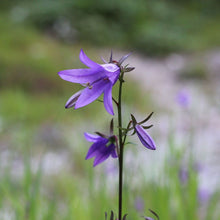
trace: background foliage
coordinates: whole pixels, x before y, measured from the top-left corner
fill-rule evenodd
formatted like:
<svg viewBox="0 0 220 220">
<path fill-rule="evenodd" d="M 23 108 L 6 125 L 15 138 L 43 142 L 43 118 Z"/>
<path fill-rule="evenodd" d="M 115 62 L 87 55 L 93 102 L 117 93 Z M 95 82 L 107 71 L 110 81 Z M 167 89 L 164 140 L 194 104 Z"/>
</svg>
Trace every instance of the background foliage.
<svg viewBox="0 0 220 220">
<path fill-rule="evenodd" d="M 52 1 L 48 0 L 30 1 L 26 0 L 16 0 L 8 2 L 1 2 L 1 8 L 5 10 L 10 10 L 11 14 L 16 21 L 32 24 L 36 27 L 64 40 L 68 42 L 72 42 L 76 43 L 80 41 L 87 42 L 101 46 L 120 47 L 131 49 L 135 48 L 140 51 L 151 55 L 163 55 L 169 52 L 176 51 L 191 51 L 194 49 L 204 49 L 211 46 L 214 47 L 218 45 L 220 37 L 217 31 L 219 16 L 219 10 L 220 4 L 218 0 L 203 1 L 193 0 L 183 1 L 161 0 L 157 1 L 151 0 L 136 0 L 138 1 L 128 0 L 124 1 L 120 0 L 105 1 L 101 0 L 77 0 L 73 1 L 65 0 L 61 1 L 57 0 Z"/>
</svg>

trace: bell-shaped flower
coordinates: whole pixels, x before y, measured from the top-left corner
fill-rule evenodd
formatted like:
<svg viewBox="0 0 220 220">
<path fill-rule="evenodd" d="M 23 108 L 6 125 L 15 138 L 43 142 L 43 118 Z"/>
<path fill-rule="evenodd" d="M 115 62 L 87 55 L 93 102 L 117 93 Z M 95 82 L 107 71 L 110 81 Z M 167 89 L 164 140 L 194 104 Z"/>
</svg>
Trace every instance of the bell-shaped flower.
<svg viewBox="0 0 220 220">
<path fill-rule="evenodd" d="M 151 150 L 156 150 L 156 148 L 155 144 L 153 140 L 150 136 L 147 131 L 145 131 L 141 125 L 137 124 L 136 124 L 134 128 L 136 132 L 138 137 L 143 145 L 147 148 Z"/>
<path fill-rule="evenodd" d="M 135 118 L 131 113 L 131 115 L 134 131 L 134 133 L 137 133 L 137 135 L 143 145 L 147 148 L 151 150 L 156 150 L 156 146 L 152 138 L 151 137 L 145 129 L 147 129 L 151 127 L 152 127 L 152 125 L 148 126 L 144 126 L 140 125 L 147 121 L 151 117 L 153 113 L 151 113 L 146 119 L 141 122 L 137 123 L 136 119 Z"/>
<path fill-rule="evenodd" d="M 93 143 L 89 150 L 85 159 L 87 160 L 88 159 L 95 157 L 93 165 L 94 167 L 99 164 L 103 162 L 109 158 L 109 156 L 116 158 L 118 157 L 116 151 L 116 145 L 115 147 L 116 138 L 115 136 L 111 136 L 109 137 L 104 135 L 100 136 L 101 135 L 95 135 L 87 133 L 84 133 L 84 135 L 87 141 L 92 142 L 94 142 Z"/>
<path fill-rule="evenodd" d="M 84 69 L 73 69 L 65 70 L 58 72 L 59 76 L 64 80 L 74 83 L 78 83 L 86 87 L 70 97 L 65 106 L 67 108 L 73 107 L 76 109 L 87 105 L 91 103 L 97 99 L 101 94 L 104 94 L 104 104 L 106 111 L 110 114 L 114 115 L 112 100 L 112 88 L 118 79 L 120 74 L 120 67 L 114 63 L 99 64 L 95 62 L 88 58 L 82 49 L 81 49 L 79 57 L 82 63 L 83 63 L 90 68 Z"/>
</svg>

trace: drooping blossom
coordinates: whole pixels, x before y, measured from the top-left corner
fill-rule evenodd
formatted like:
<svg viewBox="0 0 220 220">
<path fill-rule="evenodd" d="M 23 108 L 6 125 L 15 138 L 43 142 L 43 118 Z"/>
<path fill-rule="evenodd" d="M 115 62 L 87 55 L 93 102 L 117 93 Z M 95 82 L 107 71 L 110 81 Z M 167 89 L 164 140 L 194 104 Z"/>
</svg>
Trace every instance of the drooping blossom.
<svg viewBox="0 0 220 220">
<path fill-rule="evenodd" d="M 115 144 L 116 138 L 115 136 L 104 137 L 99 135 L 95 135 L 87 133 L 84 133 L 84 135 L 87 141 L 92 142 L 94 142 L 93 143 L 88 152 L 85 160 L 95 157 L 93 165 L 94 167 L 99 164 L 103 162 L 111 156 L 111 157 L 116 158 L 118 157 L 116 152 L 116 148 Z"/>
<path fill-rule="evenodd" d="M 74 94 L 69 99 L 66 103 L 65 108 L 73 107 L 76 109 L 87 105 L 91 103 L 97 99 L 101 94 L 104 94 L 104 104 L 106 111 L 110 114 L 114 115 L 112 100 L 112 88 L 118 79 L 120 74 L 120 67 L 114 63 L 99 64 L 95 62 L 88 58 L 82 49 L 81 49 L 79 57 L 82 63 L 83 63 L 90 68 L 84 69 L 71 69 L 65 70 L 58 72 L 59 76 L 64 80 L 74 83 L 78 83 L 84 86 L 85 88 L 81 90 Z"/>
<path fill-rule="evenodd" d="M 141 125 L 137 124 L 135 126 L 135 130 L 142 144 L 147 148 L 151 150 L 156 150 L 156 148 L 155 144 L 153 140 L 150 136 L 147 131 L 145 131 Z"/>
<path fill-rule="evenodd" d="M 135 133 L 137 133 L 137 135 L 143 145 L 147 148 L 151 150 L 156 150 L 156 146 L 153 140 L 150 136 L 147 131 L 143 130 L 145 129 L 149 129 L 148 128 L 152 127 L 152 125 L 148 126 L 143 126 L 139 124 L 142 124 L 148 120 L 149 120 L 149 119 L 153 113 L 151 113 L 146 119 L 141 122 L 137 123 L 137 122 L 134 116 L 131 114 L 133 124 Z"/>
</svg>

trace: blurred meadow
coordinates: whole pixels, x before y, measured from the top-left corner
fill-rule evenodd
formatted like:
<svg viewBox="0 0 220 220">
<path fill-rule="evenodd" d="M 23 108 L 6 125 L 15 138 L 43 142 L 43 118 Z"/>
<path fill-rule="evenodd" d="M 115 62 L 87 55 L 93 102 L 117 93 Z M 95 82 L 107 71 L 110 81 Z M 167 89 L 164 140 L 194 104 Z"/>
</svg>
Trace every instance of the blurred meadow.
<svg viewBox="0 0 220 220">
<path fill-rule="evenodd" d="M 166 1 L 142 0 L 112 1 L 96 0 L 92 1 L 86 0 L 40 0 L 36 1 L 18 0 L 0 1 L 0 184 L 0 220 L 37 220 L 104 219 L 104 212 L 117 211 L 117 160 L 110 159 L 96 168 L 92 168 L 92 160 L 85 161 L 85 157 L 90 145 L 84 138 L 83 132 L 92 133 L 103 128 L 107 131 L 111 116 L 106 113 L 102 103 L 97 101 L 81 109 L 64 109 L 65 103 L 71 95 L 79 89 L 78 85 L 61 80 L 57 74 L 60 70 L 86 67 L 78 60 L 81 47 L 89 57 L 95 61 L 102 63 L 101 57 L 108 59 L 112 48 L 115 60 L 132 51 L 127 63 L 137 68 L 126 75 L 123 97 L 123 119 L 128 120 L 131 112 L 136 114 L 138 121 L 153 111 L 154 115 L 150 121 L 154 126 L 149 132 L 156 142 L 157 150 L 152 152 L 145 149 L 134 136 L 128 138 L 131 145 L 126 145 L 125 156 L 124 213 L 128 213 L 128 220 L 141 219 L 141 216 L 150 216 L 148 209 L 155 210 L 162 220 L 176 219 L 181 220 L 220 220 L 220 174 L 220 135 L 220 32 L 219 28 L 220 16 L 219 10 L 220 4 L 219 0 L 172 0 Z M 112 93 L 117 94 L 117 83 Z"/>
</svg>

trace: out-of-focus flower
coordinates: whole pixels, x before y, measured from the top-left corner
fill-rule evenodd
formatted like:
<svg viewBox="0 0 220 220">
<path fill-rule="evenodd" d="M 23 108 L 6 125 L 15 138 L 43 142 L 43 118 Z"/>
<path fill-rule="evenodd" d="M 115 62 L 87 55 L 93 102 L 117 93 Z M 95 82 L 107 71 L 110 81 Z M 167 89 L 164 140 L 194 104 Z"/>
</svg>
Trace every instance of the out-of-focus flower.
<svg viewBox="0 0 220 220">
<path fill-rule="evenodd" d="M 187 182 L 189 178 L 189 172 L 186 168 L 182 167 L 181 167 L 179 171 L 179 178 L 180 182 L 184 185 L 188 183 Z"/>
<path fill-rule="evenodd" d="M 208 189 L 200 188 L 198 190 L 198 199 L 201 204 L 205 204 L 208 203 L 208 202 L 211 197 L 211 193 Z"/>
<path fill-rule="evenodd" d="M 188 92 L 184 90 L 183 90 L 179 92 L 178 93 L 176 99 L 178 104 L 182 107 L 187 108 L 189 106 L 190 100 L 190 96 Z"/>
<path fill-rule="evenodd" d="M 95 157 L 93 166 L 95 167 L 97 165 L 103 162 L 111 156 L 114 158 L 116 158 L 118 157 L 116 151 L 116 145 L 115 147 L 116 137 L 114 136 L 106 136 L 106 137 L 98 135 L 88 134 L 90 133 L 84 133 L 86 140 L 93 143 L 88 152 L 86 158 L 86 160 L 91 158 L 94 157 Z"/>
<path fill-rule="evenodd" d="M 134 128 L 135 132 L 136 132 L 138 137 L 143 145 L 147 148 L 151 150 L 156 150 L 156 146 L 153 140 L 150 136 L 147 131 L 143 130 L 149 128 L 153 125 L 149 126 L 142 126 L 139 124 L 143 124 L 145 122 L 151 117 L 152 113 L 146 118 L 146 119 L 141 122 L 137 123 L 137 122 L 134 116 L 132 115 L 131 115 Z"/>
<path fill-rule="evenodd" d="M 144 202 L 142 198 L 141 197 L 137 197 L 135 200 L 135 207 L 137 211 L 142 212 L 144 209 Z"/>
<path fill-rule="evenodd" d="M 114 115 L 112 100 L 112 88 L 118 79 L 120 74 L 120 67 L 114 63 L 99 64 L 89 59 L 81 48 L 79 56 L 82 63 L 89 67 L 89 69 L 73 69 L 65 70 L 58 72 L 59 76 L 64 80 L 69 81 L 73 83 L 79 83 L 85 87 L 84 89 L 79 91 L 69 98 L 69 99 L 66 103 L 65 108 L 73 107 L 76 109 L 87 105 L 94 101 L 104 92 L 104 104 L 106 111 L 110 114 Z"/>
</svg>

